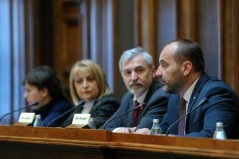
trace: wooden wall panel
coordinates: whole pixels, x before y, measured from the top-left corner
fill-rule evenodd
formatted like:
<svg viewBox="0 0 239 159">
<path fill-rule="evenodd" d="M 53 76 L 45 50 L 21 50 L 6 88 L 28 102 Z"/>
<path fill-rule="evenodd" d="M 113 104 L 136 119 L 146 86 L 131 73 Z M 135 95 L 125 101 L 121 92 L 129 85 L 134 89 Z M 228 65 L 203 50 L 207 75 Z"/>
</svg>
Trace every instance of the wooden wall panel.
<svg viewBox="0 0 239 159">
<path fill-rule="evenodd" d="M 135 4 L 135 12 L 136 10 L 135 16 L 135 20 L 137 25 L 135 27 L 135 45 L 137 46 L 141 46 L 151 54 L 154 60 L 155 65 L 156 64 L 158 60 L 157 51 L 157 25 L 155 25 L 157 22 L 156 16 L 157 10 L 157 0 L 137 0 Z"/>
<path fill-rule="evenodd" d="M 197 20 L 196 15 L 196 7 L 195 0 L 179 0 L 181 1 L 177 1 L 177 37 L 180 38 L 187 38 L 192 40 L 196 40 L 196 24 Z"/>
<path fill-rule="evenodd" d="M 119 99 L 127 91 L 121 77 L 118 67 L 118 62 L 122 52 L 137 46 L 142 46 L 152 54 L 157 67 L 158 64 L 158 57 L 166 43 L 177 38 L 189 38 L 199 43 L 204 51 L 206 62 L 206 70 L 209 74 L 217 76 L 228 84 L 239 94 L 239 11 L 239 0 L 33 0 L 35 1 L 27 0 L 23 3 L 24 18 L 19 19 L 19 23 L 12 23 L 21 25 L 20 20 L 24 19 L 24 29 L 25 33 L 19 33 L 19 38 L 12 40 L 10 45 L 15 47 L 14 40 L 25 41 L 20 45 L 25 47 L 25 54 L 20 58 L 25 58 L 25 67 L 21 67 L 20 72 L 28 71 L 33 67 L 41 65 L 48 65 L 54 68 L 60 76 L 66 88 L 68 87 L 68 82 L 69 72 L 74 62 L 83 58 L 89 58 L 97 62 L 105 71 L 112 90 Z M 10 94 L 14 93 L 13 87 L 14 83 L 12 81 L 12 86 L 9 86 Z M 24 1 L 17 2 L 9 0 L 7 3 L 16 4 Z M 12 14 L 12 22 L 16 15 Z M 18 78 L 21 79 L 22 75 L 17 74 Z M 11 8 L 13 9 L 21 9 L 21 7 Z M 19 98 L 23 98 L 19 92 Z M 21 104 L 23 100 L 19 100 Z"/>
<path fill-rule="evenodd" d="M 213 75 L 218 77 L 221 78 L 221 60 L 220 39 L 220 35 L 219 6 L 219 1 L 217 0 L 202 0 L 196 2 L 196 7 L 197 5 L 196 12 L 196 20 L 197 18 L 196 27 L 196 42 L 198 42 L 204 54 L 205 64 L 205 70 L 209 75 Z"/>
<path fill-rule="evenodd" d="M 151 50 L 156 50 L 158 59 L 158 57 L 165 44 L 172 40 L 179 38 L 188 38 L 199 43 L 204 53 L 206 66 L 206 70 L 210 75 L 217 76 L 228 84 L 239 94 L 239 69 L 239 65 L 235 62 L 239 60 L 238 45 L 238 28 L 239 18 L 238 16 L 239 2 L 236 0 L 161 0 L 155 1 L 151 0 L 147 1 L 141 0 L 136 0 L 135 18 L 138 26 L 135 26 L 136 31 L 135 40 L 137 44 L 141 44 L 142 46 Z M 152 19 L 156 19 L 153 29 L 151 26 Z M 148 41 L 153 41 L 152 44 L 157 46 L 150 46 Z M 150 36 L 154 34 L 158 36 Z M 153 8 L 149 9 L 151 5 Z"/>
<path fill-rule="evenodd" d="M 223 80 L 239 93 L 239 68 L 236 62 L 238 59 L 238 14 L 237 10 L 239 9 L 237 0 L 122 0 L 118 1 L 110 0 L 55 0 L 52 4 L 53 10 L 54 42 L 53 57 L 49 56 L 53 60 L 53 65 L 63 79 L 64 84 L 68 86 L 68 77 L 70 68 L 76 59 L 89 58 L 98 63 L 105 71 L 112 90 L 120 100 L 126 90 L 119 71 L 118 70 L 118 61 L 123 51 L 130 49 L 134 47 L 141 46 L 147 50 L 152 54 L 156 66 L 158 66 L 158 57 L 165 44 L 172 40 L 179 38 L 188 38 L 199 43 L 204 51 L 206 63 L 206 71 L 211 75 L 215 75 Z M 40 39 L 42 42 L 42 35 Z"/>
<path fill-rule="evenodd" d="M 118 28 L 116 24 L 116 1 L 108 0 L 82 0 L 80 3 L 81 12 L 80 15 L 83 19 L 83 23 L 81 23 L 83 31 L 82 38 L 83 54 L 83 58 L 88 58 L 94 61 L 102 67 L 106 74 L 109 85 L 113 93 L 119 93 L 118 88 L 119 87 L 117 78 L 114 78 L 119 75 L 118 66 L 118 55 L 116 51 L 118 47 L 115 45 L 116 37 L 116 29 Z"/>
<path fill-rule="evenodd" d="M 157 34 L 157 39 L 155 39 L 157 44 L 158 48 L 157 52 L 159 57 L 159 55 L 165 45 L 170 41 L 176 38 L 177 38 L 177 29 L 178 31 L 177 24 L 177 2 L 179 1 L 175 0 L 161 0 L 156 4 L 157 6 L 157 21 L 156 23 L 158 31 Z"/>
<path fill-rule="evenodd" d="M 135 14 L 134 10 L 135 0 L 117 0 L 116 3 L 115 10 L 116 14 L 114 20 L 114 21 L 116 28 L 113 35 L 116 40 L 115 41 L 114 46 L 116 49 L 114 53 L 116 55 L 114 63 L 115 63 L 114 68 L 114 75 L 115 85 L 114 91 L 119 100 L 120 100 L 123 95 L 127 90 L 120 74 L 118 65 L 119 59 L 122 53 L 127 50 L 137 46 L 135 38 L 136 32 L 137 23 L 135 18 Z"/>
<path fill-rule="evenodd" d="M 35 0 L 32 4 L 34 15 L 33 17 L 34 21 L 34 35 L 31 37 L 34 38 L 34 52 L 31 54 L 34 55 L 34 67 L 41 65 L 47 65 L 53 68 L 57 72 L 61 79 L 64 87 L 66 90 L 67 95 L 69 95 L 68 89 L 69 81 L 69 73 L 72 66 L 76 61 L 82 58 L 81 27 L 78 23 L 80 22 L 79 14 L 80 10 L 79 4 L 77 0 Z"/>
<path fill-rule="evenodd" d="M 239 5 L 239 1 L 237 0 L 231 0 L 225 1 L 221 0 L 220 3 L 220 8 L 221 10 L 220 15 L 221 24 L 220 22 L 221 30 L 221 40 L 222 60 L 222 76 L 223 80 L 234 88 L 239 95 L 239 62 L 238 64 L 239 58 L 239 11 L 238 13 Z"/>
<path fill-rule="evenodd" d="M 54 1 L 54 36 L 54 46 L 55 50 L 54 63 L 55 63 L 54 67 L 60 75 L 61 79 L 67 89 L 68 88 L 69 82 L 69 74 L 72 66 L 76 61 L 81 59 L 82 57 L 82 49 L 81 40 L 82 42 L 81 35 L 81 25 L 79 25 L 80 20 L 79 15 L 80 11 L 79 4 L 74 0 L 69 0 L 67 1 Z"/>
</svg>

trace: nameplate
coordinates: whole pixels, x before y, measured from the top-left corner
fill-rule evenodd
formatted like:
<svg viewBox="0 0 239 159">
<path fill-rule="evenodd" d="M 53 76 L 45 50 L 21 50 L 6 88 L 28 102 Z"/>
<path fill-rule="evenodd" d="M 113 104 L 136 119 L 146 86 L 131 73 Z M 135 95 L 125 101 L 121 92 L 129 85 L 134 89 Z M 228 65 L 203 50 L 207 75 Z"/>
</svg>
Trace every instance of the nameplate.
<svg viewBox="0 0 239 159">
<path fill-rule="evenodd" d="M 73 119 L 72 124 L 76 125 L 80 124 L 78 125 L 87 125 L 89 121 L 91 114 L 75 114 Z"/>
<path fill-rule="evenodd" d="M 23 123 L 32 123 L 34 119 L 35 115 L 35 113 L 21 113 L 21 114 L 19 118 L 18 122 Z"/>
</svg>

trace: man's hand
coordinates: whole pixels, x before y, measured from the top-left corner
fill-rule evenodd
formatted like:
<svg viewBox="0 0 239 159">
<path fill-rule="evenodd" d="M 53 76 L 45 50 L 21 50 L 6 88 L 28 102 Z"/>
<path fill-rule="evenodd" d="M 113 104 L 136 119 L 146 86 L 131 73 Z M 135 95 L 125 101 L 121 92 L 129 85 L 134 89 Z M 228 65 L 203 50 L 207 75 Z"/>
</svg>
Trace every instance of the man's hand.
<svg viewBox="0 0 239 159">
<path fill-rule="evenodd" d="M 134 132 L 136 134 L 145 134 L 150 135 L 150 129 L 146 128 L 141 128 L 143 129 L 139 129 Z"/>
<path fill-rule="evenodd" d="M 120 133 L 134 133 L 135 128 L 125 127 L 122 127 L 118 128 L 119 129 L 115 132 Z"/>
</svg>

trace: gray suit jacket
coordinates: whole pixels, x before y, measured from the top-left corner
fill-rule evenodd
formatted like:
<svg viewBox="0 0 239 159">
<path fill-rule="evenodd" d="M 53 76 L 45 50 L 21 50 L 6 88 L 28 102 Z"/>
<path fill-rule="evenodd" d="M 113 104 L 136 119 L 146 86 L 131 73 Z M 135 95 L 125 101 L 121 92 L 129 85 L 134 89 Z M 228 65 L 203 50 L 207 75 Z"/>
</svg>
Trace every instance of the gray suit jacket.
<svg viewBox="0 0 239 159">
<path fill-rule="evenodd" d="M 160 119 L 160 122 L 167 109 L 167 105 L 168 97 L 169 95 L 164 92 L 163 91 L 161 86 L 159 82 L 153 82 L 150 87 L 148 92 L 145 98 L 143 108 L 140 112 L 138 120 L 137 129 L 142 128 L 147 128 L 151 129 L 153 119 Z M 134 108 L 133 99 L 134 97 L 132 93 L 128 92 L 122 97 L 121 104 L 119 108 L 112 116 L 109 120 L 113 118 L 115 118 L 106 125 L 105 129 L 112 131 L 116 128 L 119 127 L 132 127 L 133 115 L 133 111 L 130 112 L 117 118 L 116 119 L 115 117 Z"/>
</svg>

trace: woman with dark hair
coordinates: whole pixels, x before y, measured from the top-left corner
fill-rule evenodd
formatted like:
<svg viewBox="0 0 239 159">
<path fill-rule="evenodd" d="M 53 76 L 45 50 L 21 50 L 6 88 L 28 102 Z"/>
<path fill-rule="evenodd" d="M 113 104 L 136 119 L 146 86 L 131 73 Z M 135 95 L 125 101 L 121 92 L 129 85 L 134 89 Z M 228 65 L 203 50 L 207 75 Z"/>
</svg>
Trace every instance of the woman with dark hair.
<svg viewBox="0 0 239 159">
<path fill-rule="evenodd" d="M 32 107 L 33 112 L 35 112 L 35 114 L 40 114 L 42 120 L 43 126 L 47 126 L 49 122 L 53 120 L 55 118 L 68 110 L 72 108 L 72 104 L 67 100 L 63 93 L 61 82 L 58 76 L 55 71 L 51 68 L 47 66 L 41 66 L 36 68 L 35 68 L 29 72 L 23 81 L 23 85 L 25 86 L 25 90 L 24 97 L 26 100 L 27 104 L 30 104 L 36 101 L 38 101 L 38 105 Z"/>
</svg>

